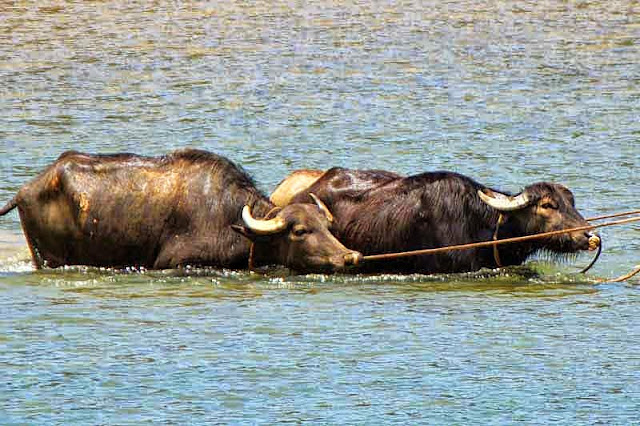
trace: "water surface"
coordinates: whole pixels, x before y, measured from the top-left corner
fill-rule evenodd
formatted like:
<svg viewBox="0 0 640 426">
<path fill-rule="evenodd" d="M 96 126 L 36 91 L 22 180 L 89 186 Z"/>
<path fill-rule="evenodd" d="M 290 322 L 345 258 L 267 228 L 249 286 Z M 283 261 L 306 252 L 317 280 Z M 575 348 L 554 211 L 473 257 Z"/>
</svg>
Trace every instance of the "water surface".
<svg viewBox="0 0 640 426">
<path fill-rule="evenodd" d="M 640 13 L 636 2 L 485 2 L 473 0 L 454 2 L 224 2 L 198 3 L 67 2 L 59 5 L 21 2 L 0 6 L 0 203 L 10 199 L 20 186 L 67 149 L 159 155 L 180 147 L 196 147 L 222 154 L 244 166 L 266 193 L 296 168 L 382 168 L 408 174 L 440 169 L 463 172 L 486 184 L 513 191 L 538 180 L 556 181 L 570 187 L 584 216 L 639 208 Z M 598 283 L 597 278 L 621 275 L 639 263 L 638 225 L 603 229 L 603 257 L 586 278 L 572 274 L 590 258 L 582 255 L 557 265 L 538 260 L 527 269 L 446 276 L 291 276 L 278 269 L 264 275 L 233 271 L 115 271 L 85 268 L 33 271 L 15 212 L 0 219 L 0 367 L 6 379 L 0 385 L 0 424 L 240 424 L 309 423 L 324 424 L 632 424 L 639 421 L 640 373 L 637 278 L 625 283 Z"/>
</svg>

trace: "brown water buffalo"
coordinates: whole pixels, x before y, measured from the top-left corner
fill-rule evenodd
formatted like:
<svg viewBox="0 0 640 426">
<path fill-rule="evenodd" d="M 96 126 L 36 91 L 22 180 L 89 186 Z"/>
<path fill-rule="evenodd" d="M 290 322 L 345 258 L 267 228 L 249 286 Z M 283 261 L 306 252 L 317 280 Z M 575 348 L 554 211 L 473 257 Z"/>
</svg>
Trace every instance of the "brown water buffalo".
<svg viewBox="0 0 640 426">
<path fill-rule="evenodd" d="M 377 254 L 439 247 L 491 240 L 494 236 L 501 239 L 588 225 L 575 208 L 573 194 L 562 185 L 544 182 L 532 184 L 515 196 L 489 188 L 468 177 L 456 173 L 443 171 L 426 173 L 405 177 L 383 172 L 334 168 L 327 171 L 309 187 L 291 198 L 292 203 L 306 202 L 311 192 L 323 201 L 334 216 L 332 231 L 344 244 L 365 254 Z M 521 264 L 531 255 L 541 250 L 563 254 L 589 249 L 590 233 L 576 232 L 523 243 L 500 246 L 496 252 L 490 247 L 397 259 L 364 262 L 358 270 L 367 272 L 442 273 L 473 271 L 483 268 Z M 497 226 L 500 216 L 504 217 L 501 224 Z"/>
<path fill-rule="evenodd" d="M 187 265 L 247 268 L 252 241 L 255 265 L 282 264 L 300 272 L 339 270 L 358 261 L 360 254 L 344 247 L 328 230 L 330 215 L 324 205 L 293 204 L 274 212 L 274 205 L 257 189 L 249 176 L 239 167 L 227 159 L 205 151 L 186 149 L 156 158 L 131 154 L 93 155 L 76 152 L 66 152 L 36 178 L 22 187 L 14 198 L 0 210 L 2 216 L 17 206 L 21 221 L 36 267 L 55 267 L 74 264 L 113 267 L 133 266 L 157 269 L 172 268 Z M 255 219 L 270 213 L 269 219 Z"/>
</svg>

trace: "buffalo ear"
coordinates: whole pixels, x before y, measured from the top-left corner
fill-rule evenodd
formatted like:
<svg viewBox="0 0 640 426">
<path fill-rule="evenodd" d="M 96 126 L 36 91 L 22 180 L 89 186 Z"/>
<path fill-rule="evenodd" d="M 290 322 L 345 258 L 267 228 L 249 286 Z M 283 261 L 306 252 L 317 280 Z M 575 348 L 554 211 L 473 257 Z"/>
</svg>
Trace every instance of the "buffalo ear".
<svg viewBox="0 0 640 426">
<path fill-rule="evenodd" d="M 252 233 L 250 229 L 244 226 L 240 225 L 232 224 L 231 227 L 234 231 L 253 241 L 255 239 L 256 235 Z"/>
<path fill-rule="evenodd" d="M 266 242 L 270 241 L 271 237 L 270 235 L 260 235 L 254 232 L 248 227 L 241 225 L 233 224 L 229 226 L 231 226 L 232 230 L 248 239 L 253 242 Z"/>
</svg>

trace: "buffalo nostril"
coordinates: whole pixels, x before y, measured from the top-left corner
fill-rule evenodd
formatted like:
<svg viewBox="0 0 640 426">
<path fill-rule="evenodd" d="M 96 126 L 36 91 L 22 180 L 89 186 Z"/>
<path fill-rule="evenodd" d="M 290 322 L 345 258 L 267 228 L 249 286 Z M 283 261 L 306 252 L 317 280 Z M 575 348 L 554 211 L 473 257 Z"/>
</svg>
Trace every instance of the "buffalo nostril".
<svg viewBox="0 0 640 426">
<path fill-rule="evenodd" d="M 358 265 L 358 264 L 362 258 L 362 254 L 356 251 L 345 254 L 344 257 L 345 264 L 350 265 Z"/>
</svg>

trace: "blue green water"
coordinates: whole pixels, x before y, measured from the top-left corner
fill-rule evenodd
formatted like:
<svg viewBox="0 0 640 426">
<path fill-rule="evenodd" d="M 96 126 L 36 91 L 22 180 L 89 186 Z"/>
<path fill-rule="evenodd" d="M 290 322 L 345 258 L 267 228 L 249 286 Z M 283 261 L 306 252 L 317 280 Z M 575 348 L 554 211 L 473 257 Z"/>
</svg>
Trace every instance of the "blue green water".
<svg viewBox="0 0 640 426">
<path fill-rule="evenodd" d="M 235 2 L 134 4 L 129 2 L 67 2 L 55 7 L 25 2 L 0 6 L 0 204 L 66 149 L 159 155 L 184 146 L 213 150 L 243 165 L 266 193 L 295 168 L 382 168 L 408 174 L 437 169 L 455 170 L 511 192 L 535 181 L 550 180 L 570 187 L 584 216 L 639 208 L 640 106 L 640 9 L 628 2 L 473 2 L 239 3 Z M 143 272 L 75 268 L 33 271 L 16 213 L 0 218 L 0 420 L 0 424 L 412 424 L 632 424 L 640 422 L 639 280 L 598 284 L 598 278 L 621 275 L 640 262 L 637 225 L 602 229 L 604 248 L 601 260 L 586 277 L 572 275 L 590 259 L 586 254 L 556 264 L 537 258 L 527 269 L 448 276 L 290 276 L 279 269 L 264 275 L 233 271 Z"/>
</svg>

